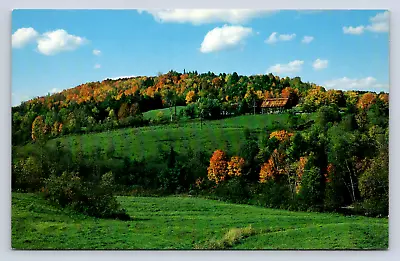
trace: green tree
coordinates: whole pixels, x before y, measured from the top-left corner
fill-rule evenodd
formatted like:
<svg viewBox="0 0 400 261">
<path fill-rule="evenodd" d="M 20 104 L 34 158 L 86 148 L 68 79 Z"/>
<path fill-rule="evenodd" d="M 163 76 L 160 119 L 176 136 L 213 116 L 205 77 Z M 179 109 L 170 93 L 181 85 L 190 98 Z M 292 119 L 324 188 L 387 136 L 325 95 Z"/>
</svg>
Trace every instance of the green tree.
<svg viewBox="0 0 400 261">
<path fill-rule="evenodd" d="M 357 157 L 356 157 L 359 144 L 359 140 L 356 135 L 352 133 L 345 130 L 339 126 L 334 126 L 328 130 L 328 138 L 329 142 L 328 147 L 328 160 L 334 165 L 336 170 L 335 174 L 345 186 L 347 189 L 349 198 L 353 204 L 358 198 L 357 173 L 355 167 Z"/>
</svg>

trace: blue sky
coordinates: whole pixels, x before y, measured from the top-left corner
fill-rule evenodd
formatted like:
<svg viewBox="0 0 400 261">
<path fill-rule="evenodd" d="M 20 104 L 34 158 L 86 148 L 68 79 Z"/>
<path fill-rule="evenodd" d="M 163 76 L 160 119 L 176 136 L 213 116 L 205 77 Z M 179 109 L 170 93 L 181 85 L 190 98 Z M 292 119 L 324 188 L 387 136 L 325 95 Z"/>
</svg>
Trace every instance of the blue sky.
<svg viewBox="0 0 400 261">
<path fill-rule="evenodd" d="M 171 9 L 162 10 L 14 10 L 12 18 L 12 105 L 18 104 L 23 100 L 72 87 L 86 82 L 131 75 L 155 75 L 159 72 L 165 73 L 172 69 L 181 72 L 185 69 L 201 72 L 230 73 L 235 71 L 246 75 L 267 73 L 271 72 L 282 77 L 289 76 L 299 76 L 305 81 L 314 82 L 327 88 L 344 89 L 357 89 L 379 91 L 389 91 L 389 13 L 384 10 L 297 11 L 233 10 L 191 9 L 185 10 Z"/>
</svg>

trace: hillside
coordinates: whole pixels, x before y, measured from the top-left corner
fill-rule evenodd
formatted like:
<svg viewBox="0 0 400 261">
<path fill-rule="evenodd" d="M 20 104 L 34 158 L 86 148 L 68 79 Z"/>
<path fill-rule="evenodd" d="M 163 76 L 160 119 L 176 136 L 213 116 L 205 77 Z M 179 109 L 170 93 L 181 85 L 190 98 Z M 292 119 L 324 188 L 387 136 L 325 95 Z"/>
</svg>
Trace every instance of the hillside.
<svg viewBox="0 0 400 261">
<path fill-rule="evenodd" d="M 17 249 L 192 249 L 206 249 L 218 246 L 228 249 L 386 249 L 388 245 L 388 220 L 331 214 L 296 212 L 269 209 L 245 205 L 230 204 L 217 201 L 182 196 L 153 198 L 129 197 L 119 197 L 118 199 L 134 220 L 125 222 L 116 220 L 96 219 L 51 206 L 36 195 L 13 193 L 12 198 L 12 248 Z"/>
<path fill-rule="evenodd" d="M 204 118 L 210 120 L 223 118 L 227 115 L 244 115 L 248 113 L 260 113 L 263 101 L 268 98 L 287 98 L 286 110 L 300 104 L 303 111 L 314 112 L 322 105 L 354 106 L 359 102 L 361 107 L 367 102 L 371 102 L 371 97 L 365 101 L 359 100 L 360 96 L 363 92 L 331 90 L 326 91 L 322 86 L 302 82 L 300 77 L 291 78 L 287 77 L 283 78 L 271 74 L 246 76 L 235 73 L 229 74 L 222 73 L 218 75 L 210 72 L 202 74 L 196 72 L 180 73 L 171 71 L 155 77 L 143 76 L 131 78 L 86 83 L 60 92 L 26 101 L 12 108 L 13 127 L 12 138 L 13 145 L 21 145 L 44 137 L 51 138 L 72 134 L 80 134 L 103 131 L 121 128 L 147 126 L 151 123 L 158 123 L 158 110 L 162 111 L 165 119 L 170 116 L 170 107 L 177 107 L 177 114 L 173 118 L 178 121 L 181 116 L 199 119 L 203 113 Z M 378 98 L 388 103 L 388 94 L 380 94 Z"/>
<path fill-rule="evenodd" d="M 244 130 L 248 129 L 257 134 L 267 127 L 271 127 L 274 123 L 283 126 L 287 126 L 288 114 L 270 114 L 263 115 L 259 114 L 257 115 L 246 115 L 223 119 L 204 122 L 202 127 L 199 121 L 195 120 L 183 123 L 154 126 L 134 128 L 128 128 L 99 133 L 86 134 L 80 135 L 70 135 L 49 141 L 50 145 L 54 144 L 59 141 L 75 152 L 80 149 L 87 154 L 98 149 L 105 151 L 111 147 L 115 147 L 115 152 L 114 156 L 126 156 L 139 159 L 157 155 L 160 151 L 160 148 L 166 150 L 173 146 L 176 151 L 183 153 L 188 150 L 198 151 L 201 150 L 211 154 L 215 149 L 224 149 L 236 155 L 239 151 L 241 145 L 245 142 L 244 137 Z M 155 112 L 149 111 L 148 115 L 155 115 L 159 110 Z M 24 149 L 29 149 L 29 143 Z"/>
</svg>

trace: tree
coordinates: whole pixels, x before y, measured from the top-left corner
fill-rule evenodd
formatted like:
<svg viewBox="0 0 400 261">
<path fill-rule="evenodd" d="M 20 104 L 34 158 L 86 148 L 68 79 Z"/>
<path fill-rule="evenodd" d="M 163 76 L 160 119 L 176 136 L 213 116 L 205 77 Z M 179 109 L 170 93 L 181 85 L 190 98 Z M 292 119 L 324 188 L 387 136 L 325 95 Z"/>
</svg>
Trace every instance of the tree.
<svg viewBox="0 0 400 261">
<path fill-rule="evenodd" d="M 301 182 L 301 186 L 299 194 L 302 201 L 308 207 L 315 207 L 322 204 L 324 192 L 323 188 L 323 184 L 321 178 L 320 170 L 314 166 L 305 170 Z"/>
<path fill-rule="evenodd" d="M 207 170 L 208 170 L 208 179 L 218 184 L 220 182 L 226 179 L 227 173 L 227 166 L 226 153 L 221 150 L 215 150 L 210 160 L 210 164 Z"/>
<path fill-rule="evenodd" d="M 377 96 L 375 93 L 368 92 L 368 93 L 363 94 L 359 100 L 357 104 L 357 106 L 361 109 L 368 109 L 376 102 Z"/>
<path fill-rule="evenodd" d="M 139 115 L 141 114 L 140 109 L 139 103 L 135 103 L 131 105 L 129 109 L 129 115 L 130 115 L 134 116 Z"/>
<path fill-rule="evenodd" d="M 46 136 L 48 131 L 48 127 L 45 124 L 44 120 L 42 116 L 37 116 L 33 122 L 32 125 L 32 134 L 31 136 L 33 141 L 38 141 L 43 140 Z"/>
<path fill-rule="evenodd" d="M 338 108 L 339 107 L 327 106 L 321 106 L 317 111 L 316 124 L 320 125 L 321 127 L 326 129 L 329 127 L 328 123 L 332 123 L 337 122 L 340 120 L 340 114 Z"/>
<path fill-rule="evenodd" d="M 189 117 L 190 119 L 194 119 L 196 115 L 196 109 L 195 104 L 188 104 L 182 111 L 186 117 Z"/>
<path fill-rule="evenodd" d="M 262 164 L 259 177 L 260 177 L 260 183 L 264 183 L 270 179 L 275 180 L 280 176 L 286 173 L 286 172 L 283 166 L 284 166 L 284 155 L 281 153 L 276 149 L 275 149 L 266 163 Z"/>
<path fill-rule="evenodd" d="M 235 72 L 233 72 L 233 73 L 229 79 L 228 84 L 232 85 L 236 84 L 239 80 L 239 77 L 237 73 Z"/>
<path fill-rule="evenodd" d="M 389 210 L 389 161 L 388 146 L 380 152 L 378 156 L 373 159 L 371 164 L 369 168 L 362 174 L 359 180 L 359 186 L 361 195 L 364 200 L 363 207 L 364 205 L 365 210 L 372 214 L 376 214 L 387 215 Z"/>
<path fill-rule="evenodd" d="M 194 102 L 195 96 L 195 92 L 192 90 L 188 92 L 185 99 L 186 100 L 186 104 L 190 104 L 190 103 Z"/>
<path fill-rule="evenodd" d="M 344 95 L 342 91 L 340 90 L 335 90 L 331 89 L 333 90 L 328 90 L 326 93 L 326 99 L 328 104 L 334 104 L 340 107 L 344 107 L 346 103 Z"/>
<path fill-rule="evenodd" d="M 249 88 L 246 93 L 244 97 L 244 98 L 249 105 L 250 103 L 253 108 L 253 114 L 255 115 L 256 104 L 258 96 L 257 95 L 253 88 Z"/>
<path fill-rule="evenodd" d="M 303 107 L 305 111 L 314 111 L 320 107 L 321 106 L 326 104 L 326 93 L 324 88 L 319 86 L 314 86 L 313 88 L 308 91 L 303 103 Z"/>
<path fill-rule="evenodd" d="M 123 119 L 129 116 L 129 105 L 126 103 L 122 103 L 118 111 L 118 119 Z"/>
<path fill-rule="evenodd" d="M 238 177 L 242 175 L 242 169 L 245 163 L 244 159 L 238 156 L 233 156 L 229 162 L 228 161 L 227 166 L 228 176 L 233 177 Z"/>
<path fill-rule="evenodd" d="M 349 197 L 352 203 L 356 202 L 358 195 L 357 181 L 358 179 L 355 167 L 356 158 L 359 139 L 354 134 L 344 130 L 339 126 L 333 126 L 328 131 L 328 159 L 335 167 L 335 173 L 339 179 L 345 186 L 347 189 Z"/>
<path fill-rule="evenodd" d="M 346 105 L 347 107 L 352 106 L 356 106 L 358 101 L 358 95 L 356 91 L 346 91 L 344 94 L 346 102 Z"/>
<path fill-rule="evenodd" d="M 164 97 L 165 101 L 168 106 L 170 110 L 170 120 L 172 123 L 173 119 L 173 115 L 174 116 L 172 112 L 172 108 L 174 105 L 176 106 L 176 94 L 169 88 L 164 91 Z M 175 108 L 175 117 L 176 115 L 176 107 Z"/>
<path fill-rule="evenodd" d="M 271 133 L 269 137 L 270 139 L 275 137 L 278 140 L 282 142 L 282 141 L 286 141 L 290 139 L 294 134 L 292 133 L 290 133 L 285 130 L 278 130 L 280 131 L 275 131 Z"/>
</svg>

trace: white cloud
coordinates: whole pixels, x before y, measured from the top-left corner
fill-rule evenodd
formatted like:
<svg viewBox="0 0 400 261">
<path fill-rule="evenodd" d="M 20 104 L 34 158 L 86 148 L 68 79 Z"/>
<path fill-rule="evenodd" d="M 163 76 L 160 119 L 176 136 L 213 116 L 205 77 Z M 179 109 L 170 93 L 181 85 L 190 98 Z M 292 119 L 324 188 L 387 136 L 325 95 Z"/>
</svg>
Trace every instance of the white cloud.
<svg viewBox="0 0 400 261">
<path fill-rule="evenodd" d="M 244 43 L 244 39 L 251 35 L 253 31 L 252 28 L 250 28 L 239 26 L 231 26 L 225 25 L 222 27 L 217 27 L 207 33 L 202 43 L 201 44 L 200 51 L 204 53 L 215 52 L 213 51 L 218 51 L 236 46 Z"/>
<path fill-rule="evenodd" d="M 269 37 L 269 38 L 265 40 L 265 43 L 272 44 L 277 42 L 278 40 L 277 36 L 277 32 L 273 32 Z"/>
<path fill-rule="evenodd" d="M 154 9 L 152 10 L 138 10 L 139 13 L 146 12 L 152 15 L 156 21 L 160 22 L 185 23 L 191 23 L 195 25 L 220 22 L 234 24 L 240 24 L 245 23 L 253 19 L 264 15 L 269 14 L 276 12 L 277 11 L 267 10 L 243 9 L 160 9 L 158 10 Z"/>
<path fill-rule="evenodd" d="M 370 18 L 370 20 L 371 24 L 366 27 L 367 30 L 374 32 L 388 32 L 389 30 L 389 13 L 390 12 L 386 11 L 382 13 L 379 13 L 375 16 Z"/>
<path fill-rule="evenodd" d="M 296 36 L 296 34 L 283 34 L 279 35 L 277 32 L 273 32 L 265 41 L 266 42 L 264 43 L 273 44 L 279 41 L 289 41 L 295 38 Z"/>
<path fill-rule="evenodd" d="M 31 27 L 27 28 L 20 28 L 13 33 L 12 36 L 12 47 L 15 48 L 21 48 L 25 46 L 27 44 L 36 40 L 39 34 L 38 33 L 38 32 Z"/>
<path fill-rule="evenodd" d="M 350 78 L 344 77 L 342 78 L 335 79 L 328 81 L 325 82 L 324 85 L 327 89 L 350 90 L 354 90 L 373 91 L 378 92 L 382 91 L 389 92 L 389 85 L 387 84 L 380 83 L 373 77 L 369 77 L 357 79 L 357 78 L 352 79 Z"/>
<path fill-rule="evenodd" d="M 101 64 L 95 64 L 94 67 L 94 69 L 98 69 L 101 68 Z"/>
<path fill-rule="evenodd" d="M 354 27 L 351 26 L 347 27 L 345 26 L 342 28 L 344 33 L 347 34 L 354 34 L 358 35 L 363 33 L 364 31 L 364 26 L 360 25 L 362 26 Z"/>
<path fill-rule="evenodd" d="M 68 34 L 64 29 L 58 29 L 58 30 L 47 32 L 42 35 L 37 41 L 38 45 L 37 47 L 39 52 L 45 55 L 53 55 L 63 51 L 71 51 L 76 49 L 88 41 L 85 38 Z"/>
<path fill-rule="evenodd" d="M 328 60 L 322 60 L 318 58 L 319 59 L 316 59 L 313 63 L 313 67 L 315 70 L 319 70 L 324 69 L 328 67 Z"/>
<path fill-rule="evenodd" d="M 101 54 L 101 51 L 96 49 L 94 49 L 93 52 L 93 54 L 97 56 Z"/>
<path fill-rule="evenodd" d="M 302 40 L 302 44 L 303 43 L 307 44 L 313 41 L 314 39 L 314 37 L 312 36 L 304 36 Z"/>
<path fill-rule="evenodd" d="M 303 63 L 304 65 L 304 61 L 300 60 L 295 60 L 293 61 L 292 61 L 287 64 L 277 64 L 268 68 L 267 73 L 269 72 L 274 73 L 286 73 L 291 74 L 289 73 L 299 72 L 302 68 Z"/>
<path fill-rule="evenodd" d="M 279 40 L 284 41 L 289 41 L 295 38 L 296 36 L 296 34 L 281 34 L 283 35 L 279 35 Z"/>
<path fill-rule="evenodd" d="M 354 34 L 359 35 L 363 33 L 366 30 L 373 32 L 380 33 L 384 33 L 389 31 L 389 13 L 390 12 L 386 11 L 385 12 L 379 13 L 376 15 L 372 17 L 370 17 L 370 24 L 365 26 L 366 25 L 362 25 L 355 27 L 350 26 L 348 27 L 344 26 L 342 31 L 346 34 Z"/>
</svg>

